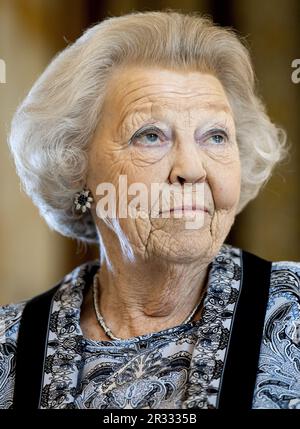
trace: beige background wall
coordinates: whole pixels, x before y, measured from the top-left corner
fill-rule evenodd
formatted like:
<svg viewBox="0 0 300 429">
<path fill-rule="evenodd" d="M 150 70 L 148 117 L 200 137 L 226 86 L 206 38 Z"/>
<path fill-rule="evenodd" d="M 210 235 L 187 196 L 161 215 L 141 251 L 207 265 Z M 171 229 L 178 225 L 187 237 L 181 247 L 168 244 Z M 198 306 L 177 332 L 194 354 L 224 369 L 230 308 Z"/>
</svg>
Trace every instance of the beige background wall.
<svg viewBox="0 0 300 429">
<path fill-rule="evenodd" d="M 5 0 L 0 2 L 0 58 L 4 59 L 6 64 L 6 83 L 0 85 L 0 192 L 3 200 L 0 206 L 0 304 L 29 297 L 48 288 L 58 280 L 71 266 L 69 241 L 58 234 L 50 231 L 46 224 L 39 214 L 37 209 L 20 189 L 19 180 L 15 172 L 13 162 L 10 157 L 6 141 L 12 115 L 18 104 L 58 49 L 62 49 L 66 44 L 64 37 L 75 38 L 71 27 L 80 29 L 82 17 L 79 8 L 73 16 L 70 12 L 65 23 L 67 2 L 59 1 L 33 1 Z M 77 30 L 76 37 L 81 33 Z"/>
<path fill-rule="evenodd" d="M 29 199 L 22 193 L 6 143 L 11 117 L 17 106 L 56 52 L 64 48 L 68 41 L 74 41 L 87 26 L 106 16 L 117 15 L 133 10 L 146 10 L 170 7 L 184 11 L 197 10 L 207 13 L 214 13 L 218 20 L 224 16 L 224 22 L 230 21 L 241 34 L 248 37 L 260 86 L 260 91 L 266 102 L 272 119 L 286 128 L 293 145 L 291 160 L 279 169 L 261 194 L 237 219 L 228 241 L 264 257 L 274 260 L 300 260 L 300 229 L 299 222 L 300 202 L 299 197 L 300 161 L 299 140 L 300 84 L 296 85 L 291 82 L 291 63 L 294 58 L 300 58 L 299 38 L 300 4 L 298 0 L 281 1 L 237 0 L 227 2 L 187 0 L 183 1 L 154 1 L 150 3 L 139 1 L 41 0 L 0 0 L 0 57 L 6 61 L 6 84 L 0 84 L 0 188 L 1 195 L 0 214 L 0 304 L 27 298 L 49 288 L 74 266 L 97 255 L 96 249 L 89 249 L 85 252 L 78 253 L 75 242 L 50 231 Z"/>
<path fill-rule="evenodd" d="M 291 79 L 292 68 L 291 63 L 294 58 L 300 58 L 300 47 L 299 43 L 300 35 L 300 2 L 292 0 L 285 1 L 277 0 L 268 1 L 254 0 L 234 0 L 234 7 L 236 20 L 243 35 L 247 37 L 251 49 L 260 91 L 266 103 L 268 112 L 274 122 L 283 126 L 286 130 L 292 146 L 290 161 L 277 168 L 269 184 L 247 208 L 238 221 L 238 227 L 235 237 L 239 245 L 262 256 L 275 260 L 300 260 L 300 194 L 299 190 L 300 172 L 300 124 L 299 120 L 300 110 L 300 84 L 294 84 Z"/>
</svg>

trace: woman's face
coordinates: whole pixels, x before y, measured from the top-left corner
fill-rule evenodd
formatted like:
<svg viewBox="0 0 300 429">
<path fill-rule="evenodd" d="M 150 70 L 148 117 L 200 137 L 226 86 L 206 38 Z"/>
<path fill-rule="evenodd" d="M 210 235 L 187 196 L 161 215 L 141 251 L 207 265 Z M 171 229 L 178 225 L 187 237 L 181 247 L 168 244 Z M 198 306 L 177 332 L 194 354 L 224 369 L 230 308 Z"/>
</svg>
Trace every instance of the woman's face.
<svg viewBox="0 0 300 429">
<path fill-rule="evenodd" d="M 159 68 L 133 66 L 114 70 L 109 82 L 100 120 L 89 151 L 89 168 L 86 186 L 92 191 L 96 203 L 92 210 L 92 214 L 105 245 L 109 247 L 109 234 L 118 234 L 117 230 L 109 232 L 95 210 L 97 204 L 104 195 L 96 195 L 97 186 L 104 182 L 112 184 L 116 190 L 116 208 L 119 203 L 119 178 L 121 174 L 126 177 L 127 187 L 134 183 L 143 184 L 146 189 L 149 209 L 143 217 L 122 217 L 118 219 L 119 225 L 132 246 L 135 253 L 145 258 L 152 256 L 162 257 L 168 260 L 185 261 L 201 258 L 210 260 L 218 251 L 225 239 L 233 223 L 240 195 L 240 162 L 233 115 L 230 105 L 220 81 L 212 75 L 195 71 L 185 72 Z M 151 183 L 161 183 L 166 190 L 175 186 L 179 193 L 171 195 L 170 207 L 179 206 L 176 195 L 181 195 L 185 186 L 185 192 L 207 210 L 188 212 L 191 217 L 185 217 L 179 212 L 168 212 L 154 216 L 152 187 Z M 201 227 L 190 229 L 186 227 L 187 221 L 202 219 Z M 137 194 L 127 196 L 128 203 L 136 198 Z M 196 193 L 200 199 L 195 200 Z M 163 208 L 161 204 L 155 208 Z"/>
</svg>

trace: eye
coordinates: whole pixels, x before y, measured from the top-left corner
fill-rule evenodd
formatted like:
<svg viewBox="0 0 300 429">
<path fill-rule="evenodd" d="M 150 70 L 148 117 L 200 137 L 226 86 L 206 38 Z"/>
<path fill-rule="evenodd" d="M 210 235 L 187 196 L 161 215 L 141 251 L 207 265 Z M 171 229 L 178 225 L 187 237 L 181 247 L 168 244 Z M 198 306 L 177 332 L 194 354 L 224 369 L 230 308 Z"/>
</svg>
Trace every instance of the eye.
<svg viewBox="0 0 300 429">
<path fill-rule="evenodd" d="M 148 128 L 148 129 L 141 131 L 136 132 L 131 138 L 129 143 L 136 142 L 139 144 L 146 146 L 156 145 L 161 141 L 163 140 L 163 136 L 162 136 L 160 131 L 155 128 Z"/>
<path fill-rule="evenodd" d="M 224 143 L 225 139 L 223 135 L 219 134 L 216 134 L 210 137 L 210 139 L 216 144 L 220 144 Z"/>
<path fill-rule="evenodd" d="M 145 137 L 147 142 L 154 143 L 157 141 L 158 135 L 155 133 L 145 133 L 141 135 Z"/>
<path fill-rule="evenodd" d="M 228 140 L 228 136 L 226 132 L 222 130 L 212 130 L 212 131 L 208 133 L 208 134 L 204 140 L 207 141 L 211 142 L 214 145 L 221 145 L 225 144 Z"/>
</svg>

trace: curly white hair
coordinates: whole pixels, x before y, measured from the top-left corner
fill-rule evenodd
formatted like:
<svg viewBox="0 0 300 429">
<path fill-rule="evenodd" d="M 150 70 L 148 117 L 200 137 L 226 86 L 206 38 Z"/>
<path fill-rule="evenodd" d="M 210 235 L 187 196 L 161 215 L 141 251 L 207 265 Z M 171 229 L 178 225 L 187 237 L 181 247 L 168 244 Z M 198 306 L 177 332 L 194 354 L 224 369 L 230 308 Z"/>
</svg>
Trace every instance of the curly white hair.
<svg viewBox="0 0 300 429">
<path fill-rule="evenodd" d="M 263 104 L 256 92 L 254 74 L 249 51 L 244 42 L 232 28 L 223 28 L 214 24 L 210 17 L 194 12 L 184 14 L 174 10 L 133 12 L 117 17 L 110 17 L 86 30 L 83 35 L 56 55 L 15 112 L 8 141 L 24 189 L 38 207 L 49 226 L 64 235 L 88 242 L 99 242 L 99 237 L 90 212 L 83 216 L 74 210 L 73 201 L 74 195 L 84 187 L 88 168 L 87 151 L 97 125 L 101 118 L 101 107 L 105 97 L 106 88 L 113 68 L 126 64 L 153 65 L 177 69 L 207 71 L 215 75 L 223 85 L 234 114 L 242 171 L 241 196 L 237 213 L 241 211 L 267 181 L 275 165 L 288 154 L 285 131 L 271 122 Z"/>
</svg>

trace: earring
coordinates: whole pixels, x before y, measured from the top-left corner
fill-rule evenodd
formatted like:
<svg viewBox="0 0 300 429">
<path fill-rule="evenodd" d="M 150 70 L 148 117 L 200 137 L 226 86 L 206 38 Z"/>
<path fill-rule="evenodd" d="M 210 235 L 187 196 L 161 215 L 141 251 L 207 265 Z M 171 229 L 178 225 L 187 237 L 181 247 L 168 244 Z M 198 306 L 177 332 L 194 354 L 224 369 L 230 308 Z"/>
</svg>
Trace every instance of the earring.
<svg viewBox="0 0 300 429">
<path fill-rule="evenodd" d="M 86 189 L 84 189 L 78 193 L 75 194 L 74 199 L 74 205 L 76 210 L 81 210 L 82 213 L 84 213 L 89 209 L 91 208 L 91 204 L 94 200 L 92 196 L 91 197 L 91 192 L 90 190 L 85 188 Z"/>
</svg>

